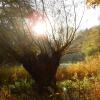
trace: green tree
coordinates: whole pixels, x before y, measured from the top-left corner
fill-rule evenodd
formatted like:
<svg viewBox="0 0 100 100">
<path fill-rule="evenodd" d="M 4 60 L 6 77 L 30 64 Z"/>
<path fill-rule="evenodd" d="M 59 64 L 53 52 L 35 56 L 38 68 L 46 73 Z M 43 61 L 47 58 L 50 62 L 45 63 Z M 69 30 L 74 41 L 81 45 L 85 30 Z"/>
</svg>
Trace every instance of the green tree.
<svg viewBox="0 0 100 100">
<path fill-rule="evenodd" d="M 100 42 L 99 44 L 100 40 L 100 26 L 96 27 L 94 27 L 88 30 L 88 32 L 87 30 L 85 34 L 87 37 L 86 36 L 83 42 L 82 48 L 82 52 L 83 52 L 87 55 L 92 55 L 96 53 L 96 52 L 100 52 Z"/>
</svg>

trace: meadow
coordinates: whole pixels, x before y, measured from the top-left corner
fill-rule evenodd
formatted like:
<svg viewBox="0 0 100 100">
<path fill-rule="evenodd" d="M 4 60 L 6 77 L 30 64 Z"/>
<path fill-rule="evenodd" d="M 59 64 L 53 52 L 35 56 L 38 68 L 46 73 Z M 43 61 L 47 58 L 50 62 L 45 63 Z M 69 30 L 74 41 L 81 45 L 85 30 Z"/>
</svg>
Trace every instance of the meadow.
<svg viewBox="0 0 100 100">
<path fill-rule="evenodd" d="M 62 99 L 63 100 L 100 100 L 100 56 L 99 54 L 97 55 L 88 57 L 83 61 L 72 64 L 66 67 L 59 67 L 56 77 L 57 77 L 57 85 L 59 88 L 61 92 L 59 93 L 54 94 L 50 95 L 49 100 L 58 100 L 54 97 L 60 95 Z M 35 100 L 35 96 L 36 94 L 33 87 L 34 85 L 34 80 L 32 80 L 30 76 L 22 66 L 1 66 L 0 69 L 0 100 Z"/>
</svg>

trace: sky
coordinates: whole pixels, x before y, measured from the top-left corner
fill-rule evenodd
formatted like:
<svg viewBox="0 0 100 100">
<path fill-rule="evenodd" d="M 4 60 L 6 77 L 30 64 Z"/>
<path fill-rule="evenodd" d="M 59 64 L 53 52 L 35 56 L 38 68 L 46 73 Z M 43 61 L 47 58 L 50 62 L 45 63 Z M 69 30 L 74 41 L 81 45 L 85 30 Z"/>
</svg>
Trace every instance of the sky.
<svg viewBox="0 0 100 100">
<path fill-rule="evenodd" d="M 90 7 L 92 8 L 85 8 L 85 12 L 80 26 L 79 29 L 80 30 L 81 30 L 85 29 L 90 28 L 96 25 L 100 25 L 100 6 L 95 8 Z M 80 11 L 80 7 L 81 7 L 80 5 L 78 12 L 78 16 L 81 17 L 82 15 L 82 11 Z M 73 0 L 76 1 L 85 1 L 83 0 Z M 79 17 L 77 20 L 78 20 L 77 23 L 79 21 Z M 59 0 L 59 1 L 60 1 L 61 0 Z M 66 1 L 67 0 L 65 0 L 65 1 Z M 71 0 L 69 0 L 69 1 L 70 1 Z"/>
<path fill-rule="evenodd" d="M 81 25 L 79 29 L 82 30 L 80 29 L 84 30 L 82 29 L 87 29 L 97 25 L 100 25 L 100 7 L 95 7 L 97 8 L 86 8 L 85 11 L 81 24 Z"/>
</svg>

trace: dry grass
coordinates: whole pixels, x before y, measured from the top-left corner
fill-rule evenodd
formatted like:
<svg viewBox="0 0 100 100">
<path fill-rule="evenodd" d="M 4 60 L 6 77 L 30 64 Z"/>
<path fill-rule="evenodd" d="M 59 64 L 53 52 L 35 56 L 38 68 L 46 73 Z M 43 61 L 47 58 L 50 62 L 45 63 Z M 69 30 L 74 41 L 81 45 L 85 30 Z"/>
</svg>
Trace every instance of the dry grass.
<svg viewBox="0 0 100 100">
<path fill-rule="evenodd" d="M 92 56 L 85 59 L 87 60 L 80 62 L 79 62 L 75 64 L 71 64 L 70 66 L 61 68 L 58 69 L 57 78 L 59 82 L 58 82 L 58 86 L 63 89 L 65 90 L 64 95 L 64 100 L 100 100 L 100 55 L 95 55 L 97 56 Z"/>
<path fill-rule="evenodd" d="M 100 100 L 100 55 L 95 55 L 97 56 L 92 56 L 85 59 L 85 61 L 79 62 L 75 64 L 71 64 L 70 66 L 66 67 L 59 68 L 56 76 L 57 76 L 58 81 L 57 84 L 59 88 L 61 91 L 62 92 L 58 94 L 61 95 L 62 100 Z M 23 67 L 18 67 L 14 66 L 16 67 L 1 67 L 0 70 L 0 83 L 1 81 L 0 88 L 0 100 L 36 100 L 35 97 L 35 92 L 32 88 L 32 84 L 31 79 L 29 75 L 24 69 Z M 48 99 L 51 100 L 59 100 L 55 98 L 55 94 L 54 96 L 53 94 L 52 99 Z M 39 98 L 39 95 L 38 96 Z"/>
<path fill-rule="evenodd" d="M 72 79 L 72 78 L 76 72 L 77 74 L 79 79 L 83 79 L 85 75 L 86 76 L 90 77 L 94 76 L 98 76 L 100 73 L 100 55 L 96 55 L 96 56 L 87 57 L 84 61 L 73 64 L 69 65 L 71 66 L 66 67 L 62 67 L 58 69 L 57 75 L 56 75 L 58 80 L 61 80 Z"/>
</svg>

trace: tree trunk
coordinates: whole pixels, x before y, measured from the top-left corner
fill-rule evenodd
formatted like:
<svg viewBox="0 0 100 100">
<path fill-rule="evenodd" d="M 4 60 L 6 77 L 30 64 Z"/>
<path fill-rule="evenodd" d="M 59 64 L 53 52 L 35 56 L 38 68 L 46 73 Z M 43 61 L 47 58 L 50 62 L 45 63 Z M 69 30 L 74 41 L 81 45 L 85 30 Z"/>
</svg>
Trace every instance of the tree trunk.
<svg viewBox="0 0 100 100">
<path fill-rule="evenodd" d="M 34 79 L 35 81 L 36 82 L 34 88 L 33 86 L 35 93 L 36 91 L 36 100 L 50 100 L 48 99 L 53 100 L 49 98 L 53 98 L 56 96 L 54 95 L 57 91 L 58 93 L 58 90 L 56 84 L 56 78 L 55 77 L 57 69 L 57 65 L 56 68 L 53 66 L 47 66 L 49 67 L 45 66 L 44 67 L 42 66 L 35 66 L 36 68 L 36 70 L 32 70 L 31 67 L 33 67 L 32 65 L 29 69 L 24 66 L 32 77 L 33 81 Z"/>
<path fill-rule="evenodd" d="M 46 55 L 41 55 L 43 56 L 39 56 L 38 59 L 31 59 L 33 60 L 29 59 L 29 58 L 23 61 L 23 66 L 29 73 L 35 81 L 36 83 L 36 90 L 37 94 L 39 94 L 41 96 L 48 95 L 48 97 L 53 94 L 55 94 L 55 93 L 57 90 L 56 83 L 56 79 L 55 74 L 56 76 L 57 69 L 59 65 L 60 56 L 59 58 L 57 54 L 57 56 L 50 57 Z M 42 100 L 46 100 L 48 99 L 44 99 Z"/>
</svg>

